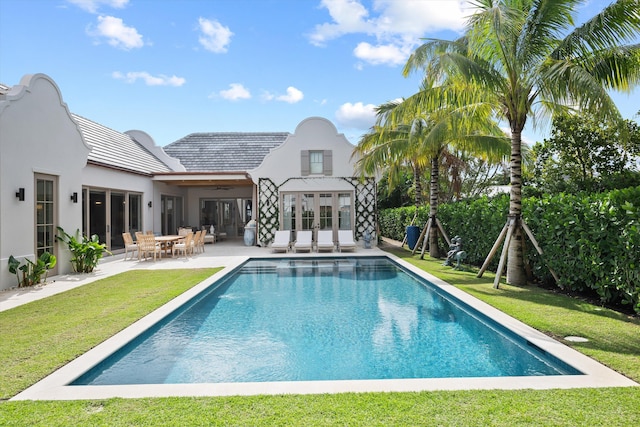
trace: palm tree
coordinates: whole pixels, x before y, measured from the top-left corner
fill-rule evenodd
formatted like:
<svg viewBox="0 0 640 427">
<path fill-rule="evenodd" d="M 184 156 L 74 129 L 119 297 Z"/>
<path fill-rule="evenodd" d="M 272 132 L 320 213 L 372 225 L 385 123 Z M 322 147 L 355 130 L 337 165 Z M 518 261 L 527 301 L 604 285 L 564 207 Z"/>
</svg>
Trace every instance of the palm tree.
<svg viewBox="0 0 640 427">
<path fill-rule="evenodd" d="M 400 167 L 408 163 L 413 166 L 417 194 L 420 189 L 418 185 L 420 178 L 418 172 L 430 165 L 430 220 L 433 225 L 429 237 L 429 246 L 430 256 L 439 257 L 438 242 L 437 213 L 439 198 L 438 181 L 439 177 L 440 157 L 450 145 L 480 156 L 503 156 L 507 154 L 508 145 L 504 134 L 488 114 L 490 110 L 480 104 L 464 105 L 462 110 L 456 109 L 451 94 L 466 90 L 452 82 L 434 88 L 432 80 L 426 80 L 418 94 L 401 101 L 393 101 L 378 107 L 376 124 L 369 133 L 364 136 L 353 151 L 360 157 L 357 163 L 360 172 L 370 174 L 382 168 L 388 168 L 390 177 L 395 176 Z M 429 110 L 424 109 L 421 104 L 424 96 L 440 97 L 440 107 Z M 416 208 L 422 204 L 416 199 Z"/>
<path fill-rule="evenodd" d="M 528 119 L 544 118 L 548 119 L 559 112 L 573 109 L 592 112 L 604 120 L 620 120 L 620 114 L 608 93 L 609 90 L 631 90 L 640 80 L 640 47 L 634 43 L 640 34 L 640 3 L 636 0 L 618 0 L 579 27 L 574 26 L 574 16 L 583 0 L 477 0 L 472 3 L 477 10 L 469 19 L 466 33 L 455 41 L 431 40 L 416 49 L 405 66 L 405 75 L 422 68 L 433 79 L 455 77 L 478 87 L 477 91 L 467 94 L 470 103 L 480 98 L 493 105 L 497 117 L 508 122 L 511 133 L 510 181 L 511 187 L 507 237 L 508 249 L 507 282 L 520 285 L 527 284 L 523 266 L 521 202 L 522 178 L 522 132 Z M 499 237 L 494 248 L 501 242 Z"/>
</svg>

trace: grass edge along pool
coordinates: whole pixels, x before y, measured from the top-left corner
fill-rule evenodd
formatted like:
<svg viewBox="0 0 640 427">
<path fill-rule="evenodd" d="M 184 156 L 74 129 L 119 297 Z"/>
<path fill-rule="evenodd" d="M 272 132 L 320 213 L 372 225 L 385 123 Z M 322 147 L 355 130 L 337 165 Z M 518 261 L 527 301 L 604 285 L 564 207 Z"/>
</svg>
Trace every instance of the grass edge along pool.
<svg viewBox="0 0 640 427">
<path fill-rule="evenodd" d="M 116 358 L 136 347 L 141 339 L 150 335 L 162 325 L 167 323 L 178 316 L 190 306 L 195 304 L 206 295 L 230 283 L 237 274 L 242 274 L 243 268 L 258 271 L 263 269 L 267 270 L 275 265 L 280 268 L 291 269 L 300 268 L 307 272 L 323 268 L 326 274 L 327 267 L 337 269 L 356 265 L 360 268 L 365 269 L 373 264 L 382 262 L 387 263 L 413 279 L 418 284 L 454 305 L 466 315 L 473 318 L 498 334 L 507 338 L 523 351 L 533 355 L 551 365 L 557 372 L 549 375 L 581 375 L 581 372 L 554 356 L 549 354 L 525 338 L 510 330 L 464 302 L 425 279 L 407 270 L 402 266 L 386 257 L 324 258 L 271 258 L 265 259 L 257 258 L 247 261 L 220 280 L 215 282 L 177 309 L 173 311 L 152 327 L 75 380 L 72 384 L 76 385 L 91 384 L 92 378 L 98 377 L 100 372 Z M 159 383 L 155 381 L 142 381 L 141 384 Z M 301 378 L 292 380 L 313 381 L 314 379 Z M 331 380 L 350 379 L 352 378 L 329 378 Z M 452 378 L 449 374 L 443 378 Z M 530 374 L 534 375 L 548 375 L 550 374 Z M 401 376 L 397 378 L 413 378 Z M 237 382 L 247 382 L 241 379 Z M 270 381 L 279 381 L 277 378 Z"/>
</svg>

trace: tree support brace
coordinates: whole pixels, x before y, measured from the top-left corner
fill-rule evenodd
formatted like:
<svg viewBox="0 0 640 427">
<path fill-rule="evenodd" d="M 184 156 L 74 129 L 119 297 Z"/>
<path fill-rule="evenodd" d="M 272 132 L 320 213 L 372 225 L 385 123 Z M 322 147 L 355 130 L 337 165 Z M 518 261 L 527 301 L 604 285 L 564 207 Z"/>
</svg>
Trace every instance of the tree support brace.
<svg viewBox="0 0 640 427">
<path fill-rule="evenodd" d="M 514 232 L 515 232 L 518 225 L 520 225 L 533 244 L 538 253 L 543 257 L 543 252 L 529 227 L 526 224 L 522 218 L 519 219 L 515 216 L 509 216 L 507 221 L 481 268 L 477 275 L 480 279 L 485 272 L 503 240 L 505 240 L 496 274 L 493 287 L 498 290 L 499 284 L 505 265 L 507 257 L 509 245 Z M 557 283 L 559 279 L 555 272 L 547 265 L 547 266 Z"/>
</svg>

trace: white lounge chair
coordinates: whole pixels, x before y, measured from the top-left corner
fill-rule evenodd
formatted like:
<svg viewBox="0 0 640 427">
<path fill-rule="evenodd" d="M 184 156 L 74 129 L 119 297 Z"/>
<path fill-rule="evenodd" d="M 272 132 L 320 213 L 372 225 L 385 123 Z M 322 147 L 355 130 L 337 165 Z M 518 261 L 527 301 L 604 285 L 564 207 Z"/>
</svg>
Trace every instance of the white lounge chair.
<svg viewBox="0 0 640 427">
<path fill-rule="evenodd" d="M 345 251 L 354 251 L 357 246 L 353 238 L 353 232 L 350 230 L 338 230 L 338 248 L 340 252 Z"/>
<path fill-rule="evenodd" d="M 332 230 L 318 230 L 317 237 L 317 242 L 316 247 L 318 252 L 323 251 L 329 251 L 333 252 L 334 249 L 333 232 Z"/>
<path fill-rule="evenodd" d="M 311 252 L 312 248 L 312 230 L 301 230 L 296 233 L 296 241 L 294 245 L 294 252 L 302 251 L 306 251 Z"/>
<path fill-rule="evenodd" d="M 272 251 L 277 252 L 288 252 L 290 245 L 290 230 L 279 230 L 275 232 L 274 242 L 273 240 L 271 247 Z"/>
</svg>

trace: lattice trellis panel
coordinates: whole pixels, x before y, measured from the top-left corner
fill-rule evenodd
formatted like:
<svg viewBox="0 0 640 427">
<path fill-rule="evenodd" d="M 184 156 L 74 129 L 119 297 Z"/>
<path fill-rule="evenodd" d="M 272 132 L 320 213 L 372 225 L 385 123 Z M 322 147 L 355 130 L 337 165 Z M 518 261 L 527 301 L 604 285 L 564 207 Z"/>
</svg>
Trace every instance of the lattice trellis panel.
<svg viewBox="0 0 640 427">
<path fill-rule="evenodd" d="M 366 231 L 370 231 L 373 242 L 377 239 L 376 230 L 377 217 L 376 202 L 376 186 L 374 178 L 366 178 L 362 180 L 358 178 L 342 178 L 351 184 L 355 189 L 355 239 L 361 239 Z"/>
<path fill-rule="evenodd" d="M 376 230 L 377 217 L 376 204 L 376 188 L 375 179 L 367 178 L 363 180 L 353 177 L 341 178 L 353 186 L 355 195 L 354 205 L 355 213 L 354 236 L 358 241 L 364 236 L 365 232 L 370 231 L 373 242 L 377 239 Z M 259 204 L 258 219 L 258 243 L 265 246 L 271 242 L 275 233 L 279 228 L 279 189 L 284 183 L 277 185 L 268 178 L 260 178 L 258 188 L 258 200 Z M 315 178 L 291 178 L 286 181 L 301 179 L 307 180 Z"/>
<path fill-rule="evenodd" d="M 278 187 L 274 182 L 267 178 L 260 178 L 258 188 L 258 201 L 259 205 L 258 216 L 258 243 L 262 245 L 267 245 L 273 238 L 275 231 L 279 229 L 279 206 Z"/>
</svg>

